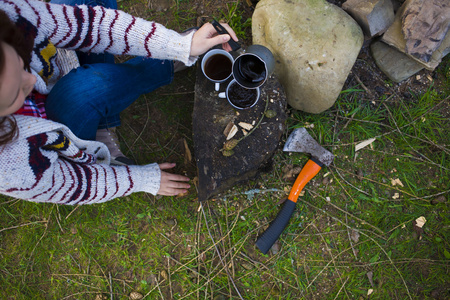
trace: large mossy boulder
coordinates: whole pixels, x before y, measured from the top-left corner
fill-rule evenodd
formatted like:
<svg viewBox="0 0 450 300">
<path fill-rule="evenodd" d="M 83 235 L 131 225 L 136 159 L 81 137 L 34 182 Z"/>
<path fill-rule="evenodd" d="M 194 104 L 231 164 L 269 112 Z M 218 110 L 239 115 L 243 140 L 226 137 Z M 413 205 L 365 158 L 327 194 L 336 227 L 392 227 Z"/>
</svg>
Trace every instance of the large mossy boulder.
<svg viewBox="0 0 450 300">
<path fill-rule="evenodd" d="M 340 8 L 323 0 L 261 0 L 257 5 L 252 18 L 253 43 L 263 45 L 269 48 L 276 58 L 275 74 L 279 79 L 285 90 L 288 104 L 296 109 L 311 113 L 320 113 L 331 107 L 335 102 L 355 61 L 364 41 L 363 33 L 359 25 L 345 12 Z"/>
</svg>

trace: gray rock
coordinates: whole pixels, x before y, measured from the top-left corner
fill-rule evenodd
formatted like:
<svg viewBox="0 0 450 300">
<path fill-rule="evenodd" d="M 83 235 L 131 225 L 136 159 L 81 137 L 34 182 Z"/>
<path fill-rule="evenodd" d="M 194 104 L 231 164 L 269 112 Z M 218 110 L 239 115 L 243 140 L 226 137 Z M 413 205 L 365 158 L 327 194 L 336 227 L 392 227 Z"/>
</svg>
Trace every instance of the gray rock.
<svg viewBox="0 0 450 300">
<path fill-rule="evenodd" d="M 381 34 L 386 31 L 389 26 L 394 22 L 394 8 L 391 0 L 347 0 L 341 7 L 350 14 L 358 23 L 368 37 L 373 37 Z"/>
<path fill-rule="evenodd" d="M 380 41 L 378 41 L 371 44 L 371 49 L 372 55 L 377 65 L 381 71 L 385 74 L 392 80 L 396 82 L 400 82 L 408 78 L 418 72 L 424 68 L 424 66 L 400 51 L 395 48 L 388 45 Z"/>
<path fill-rule="evenodd" d="M 311 113 L 320 113 L 331 107 L 335 102 L 341 91 L 344 84 L 362 46 L 364 37 L 360 27 L 353 18 L 352 18 L 340 8 L 323 0 L 310 1 L 306 0 L 298 0 L 294 1 L 286 0 L 261 0 L 257 5 L 252 18 L 253 43 L 264 45 L 272 51 L 276 60 L 275 74 L 279 79 L 285 90 L 288 102 L 293 108 Z"/>
<path fill-rule="evenodd" d="M 425 62 L 429 62 L 433 53 L 438 49 L 445 37 L 450 27 L 450 4 L 449 0 L 413 0 L 405 8 L 402 15 L 402 31 L 406 41 L 406 53 L 407 53 Z"/>
<path fill-rule="evenodd" d="M 406 54 L 417 62 L 423 65 L 426 69 L 430 70 L 434 70 L 439 64 L 442 60 L 450 51 L 450 34 L 447 34 L 443 40 L 440 45 L 432 54 L 428 62 L 426 62 L 411 55 L 406 52 L 406 45 L 407 41 L 404 36 L 402 30 L 402 17 L 406 9 L 412 1 L 410 0 L 406 0 L 403 5 L 396 14 L 394 22 L 382 36 L 382 41 L 389 45 L 394 47 L 400 51 Z M 434 22 L 431 19 L 430 22 Z"/>
</svg>

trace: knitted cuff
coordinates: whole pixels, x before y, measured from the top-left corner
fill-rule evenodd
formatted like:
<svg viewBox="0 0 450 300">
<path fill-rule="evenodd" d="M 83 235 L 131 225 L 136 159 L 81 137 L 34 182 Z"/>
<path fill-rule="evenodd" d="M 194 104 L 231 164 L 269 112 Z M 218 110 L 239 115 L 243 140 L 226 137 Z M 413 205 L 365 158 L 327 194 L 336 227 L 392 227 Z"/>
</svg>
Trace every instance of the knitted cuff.
<svg viewBox="0 0 450 300">
<path fill-rule="evenodd" d="M 135 192 L 142 191 L 156 195 L 160 188 L 161 178 L 161 171 L 157 163 L 141 166 L 136 165 L 128 166 L 131 170 L 133 179 L 135 186 Z"/>
</svg>

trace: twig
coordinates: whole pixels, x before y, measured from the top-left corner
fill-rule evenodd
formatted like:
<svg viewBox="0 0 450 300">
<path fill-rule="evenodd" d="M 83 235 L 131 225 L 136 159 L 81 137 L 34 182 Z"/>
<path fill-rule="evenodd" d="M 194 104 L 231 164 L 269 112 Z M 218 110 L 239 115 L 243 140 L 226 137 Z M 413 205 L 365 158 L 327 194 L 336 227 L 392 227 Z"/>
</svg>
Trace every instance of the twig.
<svg viewBox="0 0 450 300">
<path fill-rule="evenodd" d="M 379 243 L 375 241 L 372 237 L 362 231 L 360 231 L 362 235 L 366 236 L 376 244 L 386 256 L 389 260 L 399 275 L 405 287 L 407 292 L 410 299 L 412 299 L 409 290 L 403 277 L 400 272 L 394 264 L 390 257 L 389 256 Z M 350 226 L 342 222 L 341 221 L 324 210 L 319 208 L 312 204 L 300 198 L 299 198 L 302 202 L 318 210 L 332 218 L 338 221 L 345 226 L 347 227 Z M 314 278 L 313 283 L 317 277 L 323 272 L 323 270 Z M 327 267 L 332 262 L 328 262 L 326 266 Z M 342 251 L 338 256 L 343 253 Z M 309 287 L 312 283 L 308 286 L 309 289 Z"/>
<path fill-rule="evenodd" d="M 173 244 L 171 245 L 177 245 L 175 243 L 168 238 L 165 234 L 161 233 L 160 232 L 161 235 L 171 243 Z"/>
<path fill-rule="evenodd" d="M 432 200 L 427 200 L 422 197 L 418 197 L 409 193 L 394 186 L 391 186 L 387 184 L 381 183 L 377 181 L 371 179 L 367 177 L 364 177 L 364 179 L 378 184 L 385 187 L 396 190 L 409 196 L 414 197 L 416 197 L 413 199 L 420 200 L 427 202 L 429 202 Z M 350 171 L 342 169 L 339 168 L 335 166 L 335 168 L 341 171 L 348 173 L 350 173 Z M 393 201 L 391 200 L 389 199 L 389 201 Z"/>
<path fill-rule="evenodd" d="M 77 205 L 66 217 L 65 219 L 67 220 L 71 215 L 71 214 L 77 210 L 80 206 L 81 205 Z"/>
<path fill-rule="evenodd" d="M 240 298 L 241 299 L 243 300 L 243 298 L 237 287 L 234 282 L 228 270 L 224 264 L 224 263 L 216 245 L 217 245 L 215 241 L 214 242 L 214 237 L 212 236 L 204 210 L 203 204 L 201 201 L 200 203 L 202 211 L 205 221 L 206 226 L 210 237 L 212 241 L 215 246 L 216 252 L 221 262 L 224 267 L 227 274 L 232 284 Z M 223 240 L 223 239 L 224 238 L 220 239 Z"/>
<path fill-rule="evenodd" d="M 351 73 L 353 74 L 355 78 L 361 86 L 369 95 L 369 96 L 373 97 L 373 93 L 369 90 L 361 80 L 357 74 L 353 72 Z"/>
<path fill-rule="evenodd" d="M 326 201 L 325 197 L 314 191 L 306 188 L 305 190 L 306 190 L 312 194 L 320 197 L 328 204 L 332 206 L 347 215 L 348 215 L 357 220 L 362 224 L 366 224 L 372 228 L 383 234 L 386 234 L 382 230 L 375 226 L 357 217 L 341 208 L 331 202 Z M 386 240 L 387 239 L 383 237 L 374 233 L 373 234 L 380 238 L 384 240 Z M 307 202 L 302 199 L 300 199 L 304 202 Z"/>
<path fill-rule="evenodd" d="M 356 251 L 353 245 L 351 235 L 350 237 L 350 232 L 348 227 L 346 227 L 349 240 L 352 250 L 356 260 L 358 259 Z M 345 215 L 346 219 L 346 223 L 348 224 L 348 219 L 347 215 Z M 346 208 L 347 210 L 347 206 L 346 204 Z"/>
<path fill-rule="evenodd" d="M 52 276 L 80 276 L 91 277 L 102 278 L 106 280 L 107 280 L 107 278 L 103 276 L 90 274 L 79 274 L 61 273 L 53 273 Z M 124 282 L 130 283 L 134 283 L 134 281 L 130 280 L 123 279 L 119 279 L 113 278 L 112 280 Z"/>
<path fill-rule="evenodd" d="M 347 282 L 349 278 L 348 276 L 345 281 L 342 285 L 335 297 L 334 299 L 337 299 L 339 294 L 340 294 L 341 290 L 345 287 L 345 285 Z"/>
<path fill-rule="evenodd" d="M 324 235 L 320 235 L 322 241 L 330 255 L 332 263 L 333 263 L 334 267 L 336 267 L 336 261 L 334 256 L 331 250 L 328 245 L 328 244 L 323 236 Z M 336 268 L 337 275 L 338 273 L 339 279 L 341 279 L 342 280 L 340 272 Z M 314 224 L 311 225 L 316 229 L 316 231 L 320 233 L 320 232 L 316 225 Z M 348 294 L 347 293 L 345 289 L 344 290 L 346 294 Z M 348 295 L 347 296 L 347 298 L 351 298 Z M 353 245 L 352 248 L 353 250 Z"/>
<path fill-rule="evenodd" d="M 23 224 L 10 227 L 6 228 L 4 228 L 0 229 L 0 232 L 8 230 L 22 227 L 35 224 L 42 223 L 48 223 L 48 221 L 34 221 L 36 222 L 32 222 Z"/>
<path fill-rule="evenodd" d="M 72 297 L 77 295 L 92 294 L 96 294 L 100 293 L 98 291 L 94 292 L 90 292 L 84 291 L 85 292 L 80 292 L 69 295 L 62 298 L 60 299 L 62 300 L 72 298 Z"/>
<path fill-rule="evenodd" d="M 109 272 L 109 278 L 110 294 L 110 299 L 113 300 L 113 290 L 112 285 L 111 272 Z"/>
<path fill-rule="evenodd" d="M 173 298 L 173 293 L 171 283 L 170 265 L 170 260 L 168 255 L 167 257 L 167 263 L 168 275 L 169 287 L 171 298 L 172 300 Z"/>
<path fill-rule="evenodd" d="M 57 210 L 57 214 L 58 212 L 56 219 L 62 233 L 63 232 L 64 234 L 64 230 L 63 230 L 59 220 L 61 219 L 61 217 L 59 211 L 59 207 L 58 205 L 56 206 Z"/>
</svg>

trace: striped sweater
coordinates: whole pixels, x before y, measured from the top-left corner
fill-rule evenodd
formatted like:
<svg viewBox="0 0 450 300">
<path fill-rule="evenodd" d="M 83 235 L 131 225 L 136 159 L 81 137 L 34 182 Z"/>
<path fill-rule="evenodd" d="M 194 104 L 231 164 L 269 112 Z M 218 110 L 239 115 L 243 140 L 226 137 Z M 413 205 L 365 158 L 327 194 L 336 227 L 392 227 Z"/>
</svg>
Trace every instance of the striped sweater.
<svg viewBox="0 0 450 300">
<path fill-rule="evenodd" d="M 105 202 L 114 198 L 128 195 L 134 192 L 142 191 L 154 194 L 159 190 L 161 172 L 157 164 L 138 166 L 109 166 L 110 156 L 109 151 L 104 144 L 94 141 L 87 141 L 79 139 L 65 126 L 49 120 L 29 116 L 15 115 L 19 128 L 19 136 L 14 142 L 0 148 L 0 193 L 17 198 L 37 202 L 47 202 L 63 204 L 88 204 Z"/>
<path fill-rule="evenodd" d="M 27 116 L 15 115 L 20 132 L 18 138 L 12 142 L 0 148 L 0 193 L 21 199 L 37 202 L 47 202 L 65 204 L 86 204 L 99 203 L 140 191 L 156 194 L 160 187 L 161 173 L 159 166 L 155 164 L 140 166 L 109 166 L 110 154 L 106 146 L 100 142 L 80 140 L 64 125 L 45 119 Z M 30 67 L 32 72 L 38 78 L 34 89 L 43 95 L 48 94 L 56 82 L 71 69 L 57 58 L 59 53 L 64 53 L 68 49 L 96 53 L 108 52 L 112 54 L 125 54 L 181 61 L 187 65 L 192 65 L 198 58 L 189 56 L 193 32 L 186 35 L 181 35 L 156 23 L 137 18 L 123 12 L 99 7 L 57 5 L 33 0 L 0 0 L 0 8 L 35 41 Z"/>
<path fill-rule="evenodd" d="M 70 6 L 53 4 L 34 0 L 0 0 L 0 9 L 6 12 L 11 19 L 29 35 L 27 38 L 33 38 L 35 42 L 30 66 L 33 74 L 38 78 L 35 88 L 40 94 L 48 94 L 52 87 L 65 73 L 57 58 L 58 48 L 62 48 L 86 52 L 99 53 L 106 52 L 117 55 L 125 54 L 181 61 L 189 66 L 196 62 L 197 57 L 190 57 L 190 50 L 193 32 L 186 35 L 182 35 L 159 24 L 135 17 L 118 10 L 107 9 L 100 6 L 92 7 L 83 5 L 74 7 Z"/>
</svg>

